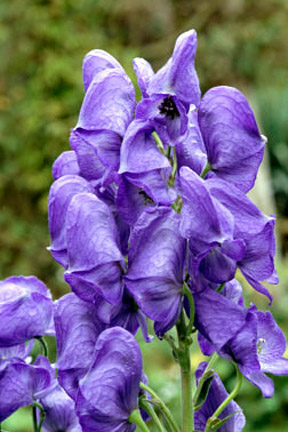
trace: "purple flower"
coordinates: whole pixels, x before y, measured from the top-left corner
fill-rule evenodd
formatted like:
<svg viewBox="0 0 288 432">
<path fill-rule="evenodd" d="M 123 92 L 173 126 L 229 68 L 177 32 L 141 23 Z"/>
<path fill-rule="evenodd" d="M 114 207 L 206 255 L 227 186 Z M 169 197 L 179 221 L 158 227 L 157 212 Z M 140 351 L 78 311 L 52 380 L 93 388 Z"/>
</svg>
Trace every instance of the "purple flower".
<svg viewBox="0 0 288 432">
<path fill-rule="evenodd" d="M 51 377 L 49 371 L 47 371 L 45 367 L 27 364 L 21 359 L 13 358 L 9 360 L 0 360 L 0 423 L 4 420 L 19 408 L 27 405 L 31 405 L 38 399 L 40 395 L 48 389 L 51 383 Z"/>
<path fill-rule="evenodd" d="M 213 375 L 213 380 L 210 386 L 208 395 L 206 401 L 199 410 L 195 411 L 194 417 L 195 421 L 195 429 L 200 432 L 204 432 L 206 427 L 207 421 L 214 413 L 223 401 L 227 398 L 228 394 L 220 378 L 215 371 Z M 241 432 L 245 425 L 245 418 L 242 412 L 237 412 L 226 422 L 219 428 L 219 432 Z M 219 419 L 223 419 L 241 409 L 237 403 L 233 401 L 231 401 L 219 416 Z M 207 362 L 202 362 L 198 367 L 196 371 L 196 375 L 197 385 L 207 366 Z"/>
<path fill-rule="evenodd" d="M 82 193 L 73 197 L 67 211 L 66 218 L 66 235 L 68 258 L 69 266 L 65 273 L 65 279 L 77 295 L 84 300 L 93 301 L 98 295 L 102 295 L 107 301 L 113 304 L 117 304 L 121 301 L 123 288 L 121 277 L 121 266 L 124 266 L 124 261 L 119 246 L 119 238 L 117 229 L 114 218 L 111 211 L 108 206 L 94 195 L 87 193 Z"/>
<path fill-rule="evenodd" d="M 76 399 L 76 410 L 83 432 L 101 431 L 104 432 L 131 432 L 136 429 L 135 425 L 129 422 L 129 416 L 138 406 L 138 397 L 140 390 L 139 386 L 142 375 L 142 360 L 140 348 L 132 335 L 122 328 L 117 327 L 103 331 L 98 339 L 96 345 L 91 368 L 85 377 L 80 381 L 79 390 Z"/>
<path fill-rule="evenodd" d="M 225 181 L 215 178 L 203 180 L 187 167 L 182 167 L 180 171 L 180 181 L 182 193 L 183 204 L 180 227 L 180 231 L 183 236 L 190 239 L 189 246 L 191 251 L 189 269 L 190 273 L 197 275 L 198 269 L 210 282 L 222 283 L 233 279 L 238 266 L 247 280 L 256 290 L 272 299 L 267 289 L 258 282 L 265 280 L 272 283 L 277 283 L 277 276 L 274 265 L 275 245 L 274 229 L 275 217 L 264 215 L 246 196 L 241 190 Z"/>
<path fill-rule="evenodd" d="M 234 221 L 233 216 L 230 211 L 217 201 L 209 191 L 207 187 L 206 181 L 202 180 L 197 174 L 187 167 L 182 167 L 180 171 L 180 180 L 183 204 L 181 216 L 180 231 L 184 238 L 190 238 L 189 245 L 192 253 L 190 257 L 190 273 L 197 273 L 199 268 L 204 277 L 212 282 L 221 283 L 233 279 L 237 268 L 237 261 L 243 258 L 245 251 L 245 244 L 243 240 L 234 238 Z"/>
<path fill-rule="evenodd" d="M 171 209 L 164 207 L 157 208 L 149 208 L 141 214 L 131 233 L 130 242 L 130 248 L 128 254 L 129 268 L 125 277 L 128 288 L 143 312 L 150 318 L 155 321 L 155 330 L 157 334 L 163 334 L 175 324 L 179 317 L 182 305 L 182 295 L 183 277 L 185 260 L 186 244 L 185 240 L 181 238 L 178 231 L 179 219 L 178 215 Z"/>
<path fill-rule="evenodd" d="M 259 166 L 263 158 L 264 152 L 265 139 L 260 135 L 254 115 L 247 101 L 241 92 L 233 87 L 221 86 L 210 89 L 203 97 L 200 104 L 198 114 L 200 127 L 207 152 L 208 160 L 212 170 L 209 174 L 209 177 L 214 176 L 224 179 L 236 186 L 246 193 L 253 187 Z"/>
<path fill-rule="evenodd" d="M 250 382 L 260 388 L 264 397 L 272 397 L 274 392 L 274 386 L 273 381 L 264 373 L 271 373 L 277 375 L 284 375 L 288 374 L 288 359 L 284 358 L 283 355 L 286 349 L 286 340 L 285 336 L 280 328 L 276 323 L 271 312 L 258 311 L 255 307 L 252 307 L 247 317 L 246 323 L 242 328 L 227 344 L 219 353 L 223 357 L 231 359 L 239 365 L 239 369 Z"/>
<path fill-rule="evenodd" d="M 138 58 L 134 60 L 134 69 L 137 75 L 139 85 L 144 99 L 138 104 L 136 112 L 136 119 L 149 120 L 160 136 L 164 144 L 174 145 L 177 138 L 185 133 L 188 121 L 187 114 L 188 108 L 190 104 L 199 105 L 200 99 L 200 94 L 199 81 L 194 66 L 194 62 L 197 45 L 197 36 L 195 30 L 191 30 L 186 32 L 179 36 L 176 42 L 172 56 L 164 66 L 155 74 L 149 64 L 144 60 Z"/>
<path fill-rule="evenodd" d="M 57 361 L 57 365 L 59 381 L 62 386 L 71 397 L 75 398 L 78 388 L 78 382 L 87 372 L 91 365 L 96 342 L 99 335 L 107 326 L 98 319 L 97 308 L 95 304 L 83 301 L 74 294 L 71 293 L 64 296 L 57 302 L 55 314 L 55 324 L 58 356 Z"/>
<path fill-rule="evenodd" d="M 17 277 L 13 276 L 0 282 L 0 348 L 5 348 L 24 343 L 30 339 L 38 336 L 42 336 L 50 329 L 51 321 L 53 317 L 54 307 L 50 293 L 43 282 L 33 276 L 27 277 L 21 276 Z"/>
<path fill-rule="evenodd" d="M 84 79 L 85 87 L 89 82 L 80 112 L 78 122 L 71 135 L 70 142 L 72 149 L 76 152 L 79 166 L 82 174 L 88 180 L 98 180 L 105 185 L 110 184 L 119 168 L 120 148 L 122 140 L 128 126 L 132 120 L 135 106 L 135 96 L 134 88 L 131 81 L 121 67 L 110 67 L 97 73 L 93 71 L 95 59 L 97 64 L 99 57 L 91 55 L 84 65 Z M 92 64 L 92 71 L 90 67 Z"/>
<path fill-rule="evenodd" d="M 67 209 L 74 195 L 84 192 L 89 192 L 93 193 L 93 187 L 82 177 L 74 175 L 66 175 L 61 177 L 53 183 L 50 189 L 49 196 L 48 210 L 49 228 L 51 239 L 51 244 L 49 249 L 54 259 L 66 268 L 68 267 L 67 245 L 66 236 L 66 217 Z"/>
<path fill-rule="evenodd" d="M 176 194 L 174 190 L 168 188 L 168 181 L 172 168 L 168 160 L 159 150 L 152 135 L 153 127 L 146 122 L 136 120 L 131 123 L 124 138 L 121 150 L 121 161 L 119 173 L 123 175 L 125 179 L 143 191 L 155 202 L 164 205 L 170 205 L 176 198 Z M 130 200 L 135 201 L 132 191 Z M 118 201 L 118 208 L 120 207 Z"/>
<path fill-rule="evenodd" d="M 56 180 L 61 177 L 65 175 L 75 175 L 79 176 L 80 175 L 80 171 L 77 159 L 76 153 L 73 151 L 66 151 L 60 154 L 60 155 L 55 161 L 52 168 L 52 173 L 54 180 Z"/>
</svg>

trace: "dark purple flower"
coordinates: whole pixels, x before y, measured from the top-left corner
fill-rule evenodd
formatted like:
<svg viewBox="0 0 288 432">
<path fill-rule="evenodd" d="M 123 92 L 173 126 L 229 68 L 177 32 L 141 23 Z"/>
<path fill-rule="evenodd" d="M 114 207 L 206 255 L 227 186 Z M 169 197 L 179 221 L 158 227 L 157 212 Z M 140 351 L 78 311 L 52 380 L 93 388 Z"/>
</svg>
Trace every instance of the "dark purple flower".
<svg viewBox="0 0 288 432">
<path fill-rule="evenodd" d="M 33 276 L 27 277 L 21 276 L 17 277 L 13 276 L 0 282 L 0 348 L 5 348 L 20 344 L 32 338 L 39 336 L 43 336 L 50 328 L 54 311 L 54 307 L 50 291 L 48 291 L 44 283 Z"/>
<path fill-rule="evenodd" d="M 263 158 L 264 153 L 265 139 L 260 135 L 254 115 L 247 101 L 241 92 L 234 88 L 225 86 L 221 86 L 210 89 L 203 97 L 200 104 L 198 114 L 200 127 L 207 152 L 208 160 L 212 170 L 208 175 L 218 177 L 228 181 L 236 186 L 246 193 L 253 187 L 259 166 Z"/>
<path fill-rule="evenodd" d="M 138 397 L 140 390 L 139 386 L 142 375 L 142 360 L 140 348 L 132 335 L 122 328 L 116 327 L 102 332 L 97 341 L 93 358 L 91 368 L 85 377 L 80 381 L 79 390 L 76 399 L 76 410 L 83 432 L 101 431 L 104 432 L 131 432 L 136 429 L 135 425 L 129 422 L 129 416 L 134 410 L 138 408 Z"/>
<path fill-rule="evenodd" d="M 173 326 L 179 317 L 182 305 L 182 292 L 186 247 L 186 241 L 180 237 L 178 229 L 179 221 L 179 217 L 172 209 L 164 207 L 157 208 L 149 208 L 142 213 L 133 228 L 130 239 L 130 248 L 128 254 L 129 268 L 125 277 L 128 288 L 142 311 L 150 318 L 155 321 L 155 330 L 157 334 L 163 334 Z"/>
<path fill-rule="evenodd" d="M 66 268 L 68 267 L 68 263 L 66 233 L 66 217 L 67 209 L 74 195 L 84 192 L 89 192 L 93 193 L 94 189 L 84 178 L 74 175 L 65 175 L 56 180 L 50 188 L 48 208 L 49 228 L 51 239 L 51 244 L 49 249 L 54 259 Z"/>
<path fill-rule="evenodd" d="M 121 277 L 121 266 L 124 266 L 124 261 L 119 246 L 119 238 L 117 229 L 113 215 L 109 207 L 94 195 L 87 193 L 82 193 L 73 197 L 67 211 L 66 218 L 66 236 L 69 265 L 65 273 L 65 279 L 70 285 L 73 291 L 81 298 L 88 301 L 94 301 L 94 298 L 101 294 L 109 303 L 117 304 L 121 301 L 123 288 Z"/>
<path fill-rule="evenodd" d="M 210 288 L 208 284 L 199 278 L 195 278 L 191 284 L 195 307 L 195 326 L 199 331 L 209 342 L 208 347 L 203 346 L 206 355 L 213 353 L 212 352 L 210 343 L 219 350 L 233 337 L 242 329 L 245 324 L 248 311 L 242 306 L 238 304 L 221 294 Z"/>
<path fill-rule="evenodd" d="M 121 149 L 121 161 L 119 173 L 123 175 L 125 179 L 143 191 L 155 202 L 164 205 L 170 205 L 176 198 L 176 194 L 174 190 L 168 187 L 168 181 L 172 168 L 168 160 L 159 150 L 152 135 L 153 129 L 148 123 L 138 120 L 134 120 L 130 125 L 125 136 Z M 130 199 L 134 202 L 133 190 Z"/>
<path fill-rule="evenodd" d="M 33 404 L 39 397 L 39 396 L 49 388 L 51 384 L 51 377 L 49 371 L 47 371 L 45 367 L 30 365 L 20 359 L 13 358 L 9 360 L 0 360 L 0 423 L 18 409 L 24 406 Z"/>
<path fill-rule="evenodd" d="M 107 326 L 99 320 L 97 312 L 97 305 L 83 301 L 74 294 L 71 293 L 64 296 L 57 302 L 55 314 L 55 324 L 58 356 L 57 361 L 57 365 L 59 381 L 62 386 L 71 397 L 75 398 L 78 388 L 78 382 L 87 372 L 91 365 L 96 342 L 99 335 Z"/>
<path fill-rule="evenodd" d="M 114 306 L 105 301 L 104 298 L 100 297 L 96 300 L 95 304 L 97 309 L 97 315 L 102 322 L 107 324 L 108 327 L 113 327 L 117 326 L 125 329 L 134 335 L 137 333 L 139 327 L 140 327 L 144 338 L 146 342 L 152 342 L 152 337 L 148 333 L 146 318 L 142 311 L 139 308 L 132 296 L 129 292 L 125 286 L 122 300 L 118 305 Z"/>
<path fill-rule="evenodd" d="M 228 396 L 228 394 L 220 378 L 215 371 L 213 375 L 213 380 L 210 386 L 208 395 L 206 401 L 199 410 L 195 411 L 194 417 L 195 423 L 194 428 L 200 432 L 204 432 L 206 429 L 207 420 L 211 417 L 220 405 Z M 237 402 L 231 401 L 218 417 L 219 419 L 223 419 L 240 410 L 240 411 L 235 414 L 217 430 L 220 432 L 241 432 L 245 425 L 245 418 Z M 202 362 L 198 367 L 196 371 L 196 375 L 197 385 L 207 366 L 207 362 Z"/>
</svg>

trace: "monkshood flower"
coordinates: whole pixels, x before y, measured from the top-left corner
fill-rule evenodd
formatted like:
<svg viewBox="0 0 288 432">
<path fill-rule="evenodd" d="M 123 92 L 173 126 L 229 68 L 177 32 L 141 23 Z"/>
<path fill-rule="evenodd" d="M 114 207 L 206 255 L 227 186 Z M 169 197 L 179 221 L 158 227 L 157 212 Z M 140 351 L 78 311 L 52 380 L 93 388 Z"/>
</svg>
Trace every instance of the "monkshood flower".
<svg viewBox="0 0 288 432">
<path fill-rule="evenodd" d="M 5 348 L 20 344 L 32 338 L 42 336 L 50 332 L 51 328 L 51 322 L 53 318 L 54 307 L 50 291 L 46 288 L 45 284 L 33 276 L 26 277 L 22 276 L 17 277 L 13 276 L 6 279 L 0 282 L 0 348 Z"/>
<path fill-rule="evenodd" d="M 19 358 L 12 358 L 9 360 L 0 360 L 0 423 L 7 418 L 18 409 L 24 406 L 33 404 L 35 400 L 39 399 L 39 396 L 49 388 L 51 384 L 51 377 L 49 372 L 45 367 L 27 364 Z"/>
<path fill-rule="evenodd" d="M 79 176 L 80 174 L 80 170 L 76 154 L 74 151 L 66 151 L 62 153 L 61 153 L 59 157 L 57 158 L 53 164 L 52 170 L 52 174 L 55 181 L 56 180 L 62 176 L 72 174 L 70 175 L 75 175 Z"/>
<path fill-rule="evenodd" d="M 211 282 L 222 283 L 231 280 L 234 276 L 238 266 L 247 280 L 256 290 L 273 300 L 267 289 L 258 282 L 265 281 L 276 284 L 278 280 L 274 265 L 275 243 L 274 229 L 275 221 L 274 216 L 265 216 L 245 195 L 241 190 L 225 181 L 216 178 L 203 180 L 187 167 L 183 167 L 180 171 L 180 180 L 182 192 L 183 205 L 181 217 L 180 231 L 183 236 L 190 239 L 189 245 L 192 253 L 190 258 L 190 270 L 196 274 L 198 270 Z"/>
<path fill-rule="evenodd" d="M 222 349 L 219 353 L 222 357 L 231 359 L 238 364 L 240 370 L 247 379 L 261 390 L 264 397 L 272 397 L 274 392 L 274 386 L 273 381 L 264 373 L 271 373 L 277 375 L 288 375 L 288 359 L 283 357 L 286 347 L 286 340 L 285 336 L 280 328 L 276 323 L 270 311 L 266 312 L 257 310 L 255 306 L 250 309 L 244 326 Z"/>
<path fill-rule="evenodd" d="M 74 294 L 70 293 L 62 297 L 56 304 L 55 317 L 55 324 L 58 356 L 56 364 L 58 371 L 59 382 L 69 395 L 74 398 L 78 390 L 78 382 L 88 371 L 93 360 L 93 355 L 97 339 L 101 332 L 107 328 L 107 325 L 99 320 L 97 312 L 97 306 L 93 303 L 83 301 Z"/>
<path fill-rule="evenodd" d="M 187 166 L 200 175 L 205 167 L 207 162 L 207 156 L 205 147 L 199 127 L 198 120 L 198 115 L 194 110 L 190 110 L 188 115 L 189 121 L 186 133 L 177 140 L 177 144 L 175 148 L 176 152 L 178 173 L 182 166 Z"/>
<path fill-rule="evenodd" d="M 259 166 L 263 158 L 266 139 L 260 135 L 253 112 L 243 94 L 238 90 L 234 88 L 225 86 L 219 86 L 211 89 L 205 94 L 200 103 L 198 112 L 199 124 L 205 146 L 207 151 L 208 159 L 211 169 L 208 176 L 215 176 L 223 179 L 233 184 L 246 193 L 253 187 Z"/>
<path fill-rule="evenodd" d="M 155 331 L 157 335 L 161 335 L 174 326 L 179 317 L 182 305 L 182 292 L 186 247 L 186 242 L 179 234 L 178 228 L 179 222 L 179 217 L 172 209 L 165 207 L 159 207 L 157 208 L 148 208 L 141 214 L 133 228 L 130 238 L 130 246 L 128 254 L 129 267 L 125 278 L 127 287 L 135 299 L 141 310 L 151 319 L 155 321 Z"/>
<path fill-rule="evenodd" d="M 220 378 L 215 371 L 213 375 L 213 380 L 210 386 L 207 398 L 206 400 L 199 410 L 195 411 L 194 418 L 195 422 L 194 426 L 197 431 L 204 432 L 206 429 L 207 420 L 211 417 L 223 401 L 227 398 L 228 394 Z M 237 411 L 241 411 L 235 414 L 217 430 L 220 432 L 241 432 L 245 425 L 245 417 L 237 403 L 233 401 L 231 401 L 219 416 L 219 420 L 226 418 Z M 198 367 L 196 371 L 196 377 L 197 385 L 207 366 L 207 362 L 202 362 Z"/>
<path fill-rule="evenodd" d="M 177 38 L 172 56 L 162 68 L 155 75 L 148 62 L 143 59 L 136 58 L 133 63 L 134 69 L 138 79 L 138 83 L 144 98 L 137 106 L 136 114 L 136 118 L 150 121 L 161 138 L 164 144 L 174 145 L 176 138 L 185 133 L 188 121 L 187 112 L 190 104 L 199 105 L 200 99 L 200 90 L 198 77 L 194 66 L 194 62 L 197 46 L 197 36 L 195 30 L 191 30 L 182 34 Z"/>
<path fill-rule="evenodd" d="M 81 432 L 81 428 L 75 410 L 75 403 L 60 386 L 55 375 L 55 369 L 46 357 L 39 356 L 33 365 L 38 367 L 46 369 L 50 376 L 50 385 L 46 388 L 38 393 L 38 400 L 44 409 L 45 411 L 45 419 L 42 427 L 45 432 L 57 432 L 61 431 L 70 432 Z"/>
<path fill-rule="evenodd" d="M 102 332 L 97 341 L 91 367 L 86 376 L 80 381 L 79 388 L 75 402 L 76 406 L 76 410 L 83 432 L 101 431 L 104 432 L 131 432 L 135 430 L 136 426 L 128 421 L 132 412 L 138 408 L 138 396 L 140 391 L 139 387 L 142 375 L 142 358 L 140 349 L 134 337 L 127 331 L 119 327 L 116 327 Z"/>
<path fill-rule="evenodd" d="M 205 338 L 208 342 L 201 340 L 200 346 L 205 355 L 211 355 L 216 346 L 218 351 L 242 329 L 246 322 L 248 310 L 242 306 L 242 302 L 239 297 L 239 293 L 235 293 L 235 288 L 231 288 L 234 292 L 226 297 L 223 293 L 219 293 L 212 288 L 209 282 L 200 276 L 191 278 L 190 282 L 190 286 L 193 296 L 195 308 L 195 312 L 194 325 Z M 211 343 L 214 345 L 211 350 Z"/>
<path fill-rule="evenodd" d="M 116 305 L 121 301 L 123 290 L 123 283 L 121 277 L 122 273 L 122 269 L 125 265 L 119 246 L 119 237 L 117 227 L 112 213 L 110 209 L 107 205 L 94 195 L 90 193 L 82 193 L 74 196 L 71 201 L 67 210 L 65 222 L 66 224 L 66 236 L 68 259 L 69 265 L 65 273 L 65 279 L 69 284 L 74 292 L 82 299 L 88 301 L 93 301 L 97 296 L 101 295 L 109 302 Z"/>
<path fill-rule="evenodd" d="M 69 175 L 60 176 L 53 184 L 50 189 L 48 203 L 48 213 L 49 227 L 51 242 L 49 249 L 54 259 L 66 269 L 68 266 L 67 244 L 66 237 L 66 215 L 68 207 L 74 195 L 84 192 L 89 192 L 93 194 L 94 190 L 87 180 L 77 175 L 67 174 Z M 59 174 L 61 170 L 56 168 Z M 57 164 L 59 166 L 61 162 Z"/>
<path fill-rule="evenodd" d="M 118 172 L 124 176 L 127 181 L 139 188 L 139 192 L 144 191 L 153 201 L 162 205 L 170 205 L 175 200 L 177 196 L 174 190 L 168 187 L 168 182 L 172 169 L 168 159 L 161 153 L 157 147 L 154 139 L 152 135 L 153 127 L 147 122 L 140 120 L 134 120 L 130 125 L 124 138 L 121 149 L 121 160 L 120 167 Z M 135 201 L 133 190 L 132 191 L 130 200 Z M 120 202 L 118 201 L 118 208 L 120 212 Z M 127 186 L 126 191 L 128 192 Z"/>
<path fill-rule="evenodd" d="M 244 276 L 254 289 L 267 296 L 272 302 L 272 298 L 267 289 L 258 281 L 265 281 L 274 284 L 278 284 L 278 277 L 274 266 L 275 246 L 275 237 L 274 232 L 275 220 L 275 216 L 267 216 L 262 213 L 255 204 L 236 187 L 232 185 L 228 186 L 227 182 L 217 179 L 212 179 L 205 182 L 211 195 L 221 204 L 233 215 L 234 223 L 234 237 L 240 240 L 244 241 L 246 250 L 244 256 L 237 264 Z"/>
<path fill-rule="evenodd" d="M 82 430 L 75 412 L 75 403 L 59 385 L 55 387 L 43 397 L 40 400 L 40 402 L 43 407 L 45 411 L 45 419 L 42 427 L 44 432 L 57 432 L 61 431 L 66 432 L 82 432 Z"/>
<path fill-rule="evenodd" d="M 124 289 L 122 300 L 118 305 L 114 306 L 104 300 L 104 298 L 99 296 L 98 300 L 95 301 L 95 305 L 97 310 L 97 315 L 99 319 L 109 327 L 113 327 L 117 326 L 125 329 L 134 335 L 137 333 L 139 327 L 140 327 L 145 341 L 150 343 L 154 338 L 148 334 L 148 330 L 147 325 L 146 318 L 142 311 L 141 311 L 126 287 Z"/>
<path fill-rule="evenodd" d="M 210 194 L 205 181 L 200 178 L 196 173 L 187 167 L 182 167 L 180 171 L 180 182 L 183 204 L 181 215 L 180 232 L 183 237 L 190 239 L 189 244 L 192 253 L 190 257 L 192 270 L 189 271 L 196 274 L 199 269 L 210 282 L 222 283 L 234 278 L 237 267 L 237 261 L 241 260 L 245 253 L 245 244 L 243 240 L 234 238 L 234 221 L 233 216 L 225 206 L 220 203 Z"/>
<path fill-rule="evenodd" d="M 80 169 L 83 176 L 89 180 L 98 180 L 105 185 L 107 185 L 114 181 L 114 176 L 119 168 L 120 149 L 122 140 L 127 128 L 133 117 L 135 106 L 135 92 L 131 81 L 122 68 L 108 61 L 108 68 L 104 69 L 106 61 L 102 62 L 103 55 L 100 61 L 99 56 L 90 54 L 90 57 L 84 60 L 83 73 L 86 92 L 80 112 L 78 122 L 71 135 L 70 142 L 71 147 L 76 153 Z M 99 70 L 99 60 L 101 64 Z"/>
</svg>

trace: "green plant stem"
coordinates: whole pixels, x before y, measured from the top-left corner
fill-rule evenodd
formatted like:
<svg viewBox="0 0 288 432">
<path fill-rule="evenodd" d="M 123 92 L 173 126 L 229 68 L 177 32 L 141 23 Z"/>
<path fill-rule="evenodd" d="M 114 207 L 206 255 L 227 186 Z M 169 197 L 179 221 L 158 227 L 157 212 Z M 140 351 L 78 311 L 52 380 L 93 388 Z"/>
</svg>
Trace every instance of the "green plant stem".
<svg viewBox="0 0 288 432">
<path fill-rule="evenodd" d="M 48 346 L 45 340 L 43 340 L 45 339 L 41 337 L 37 337 L 34 339 L 38 340 L 41 345 L 43 351 L 43 355 L 48 358 L 49 354 L 49 351 Z"/>
<path fill-rule="evenodd" d="M 217 418 L 227 406 L 237 395 L 238 394 L 242 384 L 243 378 L 243 376 L 237 366 L 237 381 L 235 386 L 233 390 L 227 397 L 220 405 L 214 413 L 207 422 L 206 429 L 205 427 L 205 432 L 209 432 L 210 430 L 212 421 L 217 419 Z"/>
<path fill-rule="evenodd" d="M 182 404 L 182 432 L 190 432 L 194 430 L 194 416 L 192 400 L 192 386 L 193 380 L 191 364 L 190 351 L 190 344 L 187 339 L 187 331 L 183 309 L 181 314 L 180 319 L 176 325 L 179 345 L 178 354 L 179 363 L 181 370 L 181 374 Z"/>
<path fill-rule="evenodd" d="M 37 415 L 37 409 L 35 405 L 32 406 L 32 410 L 33 426 L 33 432 L 38 432 L 38 428 Z"/>
<path fill-rule="evenodd" d="M 201 392 L 206 378 L 205 379 L 205 374 L 213 367 L 215 363 L 219 358 L 218 354 L 215 351 L 210 358 L 208 363 L 204 371 L 202 376 L 199 380 L 197 389 L 193 398 L 193 404 L 194 410 L 197 406 L 198 399 L 199 397 Z"/>
<path fill-rule="evenodd" d="M 203 180 L 204 179 L 206 175 L 211 169 L 211 167 L 209 163 L 207 161 L 207 163 L 202 172 L 200 176 Z"/>
<path fill-rule="evenodd" d="M 173 163 L 172 174 L 171 174 L 173 181 L 174 181 L 177 170 L 177 159 L 175 147 L 173 147 Z"/>
<path fill-rule="evenodd" d="M 155 411 L 151 405 L 150 404 L 148 400 L 143 400 L 141 401 L 140 402 L 140 406 L 145 409 L 145 410 L 149 415 L 152 419 L 156 427 L 159 432 L 165 432 L 165 431 Z"/>
<path fill-rule="evenodd" d="M 34 432 L 41 432 L 41 429 L 46 415 L 45 410 L 41 404 L 35 401 L 33 404 L 32 408 L 33 418 L 33 424 Z M 40 411 L 40 422 L 38 426 L 37 415 L 37 407 Z"/>
<path fill-rule="evenodd" d="M 192 333 L 193 328 L 194 324 L 194 312 L 195 314 L 194 300 L 191 292 L 189 288 L 185 282 L 183 291 L 184 293 L 187 297 L 189 302 L 190 310 L 190 317 L 188 326 L 186 332 L 186 336 L 190 336 Z"/>
<path fill-rule="evenodd" d="M 128 419 L 130 423 L 135 423 L 139 429 L 143 432 L 150 432 L 147 426 L 143 420 L 140 413 L 139 409 L 136 409 L 130 414 L 129 419 Z"/>
<path fill-rule="evenodd" d="M 169 409 L 166 405 L 157 394 L 156 392 L 147 385 L 141 382 L 140 384 L 140 388 L 141 388 L 151 395 L 157 403 L 157 405 L 163 412 L 167 420 L 175 432 L 180 432 L 179 428 L 172 414 Z"/>
</svg>

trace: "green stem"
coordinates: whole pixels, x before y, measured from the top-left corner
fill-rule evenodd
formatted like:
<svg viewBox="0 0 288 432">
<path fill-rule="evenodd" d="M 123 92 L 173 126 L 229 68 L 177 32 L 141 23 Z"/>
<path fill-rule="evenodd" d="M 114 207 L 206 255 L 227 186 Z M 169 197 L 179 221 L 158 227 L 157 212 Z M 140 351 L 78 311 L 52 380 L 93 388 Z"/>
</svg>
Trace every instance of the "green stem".
<svg viewBox="0 0 288 432">
<path fill-rule="evenodd" d="M 210 430 L 212 421 L 217 419 L 217 418 L 227 406 L 237 395 L 238 394 L 242 384 L 243 378 L 243 376 L 237 366 L 237 381 L 234 389 L 220 405 L 214 413 L 207 422 L 206 429 L 205 427 L 205 432 L 209 432 Z"/>
<path fill-rule="evenodd" d="M 173 163 L 172 174 L 171 174 L 173 181 L 175 178 L 175 177 L 177 170 L 177 159 L 175 147 L 173 147 Z"/>
<path fill-rule="evenodd" d="M 211 169 L 211 167 L 209 163 L 207 161 L 206 165 L 203 170 L 200 176 L 203 180 L 204 179 L 206 175 Z"/>
<path fill-rule="evenodd" d="M 215 363 L 219 358 L 218 354 L 215 351 L 210 358 L 208 363 L 200 379 L 199 378 L 198 386 L 196 390 L 195 394 L 193 398 L 193 402 L 194 410 L 197 406 L 197 403 L 203 387 L 203 385 L 206 379 L 205 374 L 207 374 L 208 371 L 212 369 L 212 368 Z"/>
<path fill-rule="evenodd" d="M 159 136 L 156 132 L 153 132 L 152 135 L 154 139 L 157 146 L 161 153 L 165 155 L 165 150 L 162 142 Z"/>
<path fill-rule="evenodd" d="M 143 420 L 139 409 L 135 409 L 130 415 L 128 421 L 131 423 L 135 423 L 139 429 L 143 432 L 150 432 L 148 428 Z"/>
<path fill-rule="evenodd" d="M 184 315 L 182 310 L 180 319 L 176 325 L 177 329 L 178 338 L 179 346 L 178 352 L 179 364 L 181 368 L 181 378 L 182 400 L 182 432 L 190 432 L 194 430 L 194 416 L 192 400 L 192 385 L 193 381 L 191 365 L 190 350 L 190 344 L 188 343 L 186 338 L 187 332 Z"/>
<path fill-rule="evenodd" d="M 185 282 L 183 291 L 184 293 L 187 297 L 189 302 L 190 310 L 190 318 L 188 326 L 186 331 L 186 335 L 189 336 L 192 334 L 193 327 L 194 323 L 194 311 L 195 313 L 194 300 L 192 294 L 189 288 Z"/>
<path fill-rule="evenodd" d="M 221 284 L 220 284 L 216 290 L 219 294 L 222 290 L 223 290 L 225 286 L 225 282 Z"/>
<path fill-rule="evenodd" d="M 35 339 L 37 339 L 40 343 L 43 351 L 43 355 L 48 358 L 49 354 L 48 346 L 45 340 L 43 339 L 45 338 L 39 337 L 35 337 Z"/>
<path fill-rule="evenodd" d="M 169 409 L 166 405 L 157 394 L 156 392 L 147 385 L 141 382 L 140 384 L 140 388 L 141 388 L 151 395 L 157 402 L 157 405 L 160 407 L 164 414 L 167 420 L 175 432 L 180 432 L 180 431 L 176 422 L 172 414 Z"/>
<path fill-rule="evenodd" d="M 147 412 L 154 422 L 158 431 L 161 432 L 165 432 L 165 431 L 155 411 L 151 405 L 150 404 L 148 400 L 141 400 L 140 402 L 140 406 Z"/>
<path fill-rule="evenodd" d="M 33 405 L 32 407 L 32 411 L 33 425 L 33 432 L 38 432 L 38 428 L 37 415 L 37 410 L 36 406 Z"/>
<path fill-rule="evenodd" d="M 45 410 L 41 404 L 35 401 L 34 402 L 32 407 L 33 415 L 33 422 L 34 432 L 41 432 L 41 430 L 46 414 Z M 37 407 L 40 411 L 40 422 L 38 426 L 37 417 Z"/>
</svg>

